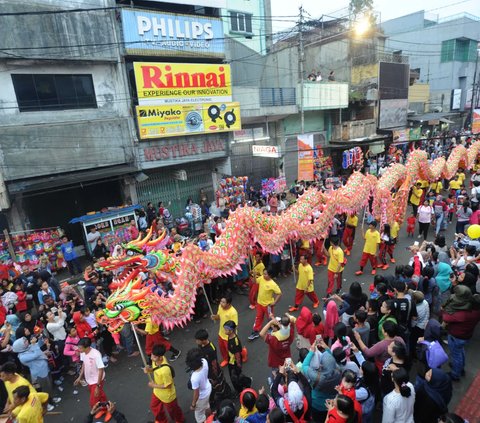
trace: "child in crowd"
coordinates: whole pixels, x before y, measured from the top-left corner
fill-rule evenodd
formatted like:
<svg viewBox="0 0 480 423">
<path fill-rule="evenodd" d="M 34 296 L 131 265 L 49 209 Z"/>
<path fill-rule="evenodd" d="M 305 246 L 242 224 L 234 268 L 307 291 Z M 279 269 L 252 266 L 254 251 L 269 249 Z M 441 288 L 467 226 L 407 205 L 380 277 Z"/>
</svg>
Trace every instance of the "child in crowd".
<svg viewBox="0 0 480 423">
<path fill-rule="evenodd" d="M 247 388 L 242 391 L 240 395 L 240 403 L 239 418 L 245 419 L 253 414 L 257 413 L 256 403 L 258 396 L 257 392 L 251 388 Z"/>
<path fill-rule="evenodd" d="M 406 227 L 407 233 L 407 237 L 414 237 L 414 234 L 416 222 L 416 216 L 412 213 L 407 219 L 407 229 Z"/>
</svg>

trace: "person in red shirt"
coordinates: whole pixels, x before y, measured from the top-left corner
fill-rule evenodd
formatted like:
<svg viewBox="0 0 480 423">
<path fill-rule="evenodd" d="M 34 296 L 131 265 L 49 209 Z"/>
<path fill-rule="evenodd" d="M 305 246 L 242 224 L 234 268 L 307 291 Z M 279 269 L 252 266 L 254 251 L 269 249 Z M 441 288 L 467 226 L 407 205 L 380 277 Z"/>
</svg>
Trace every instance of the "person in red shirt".
<svg viewBox="0 0 480 423">
<path fill-rule="evenodd" d="M 416 216 L 413 214 L 407 218 L 407 226 L 406 231 L 407 229 L 407 237 L 411 236 L 413 239 L 414 235 L 415 228 L 416 222 Z"/>
<path fill-rule="evenodd" d="M 442 320 L 447 324 L 448 340 L 448 346 L 450 351 L 451 363 L 451 371 L 450 376 L 452 380 L 457 381 L 465 374 L 465 346 L 472 337 L 476 326 L 480 320 L 480 310 L 477 303 L 471 310 L 462 310 L 454 311 L 451 313 L 444 311 L 442 313 Z"/>
<path fill-rule="evenodd" d="M 315 342 L 317 334 L 323 336 L 324 332 L 324 326 L 322 322 L 319 314 L 312 314 L 309 308 L 303 306 L 298 317 L 295 322 L 298 335 L 297 348 L 309 348 Z M 302 345 L 298 344 L 302 343 Z"/>
<path fill-rule="evenodd" d="M 271 319 L 260 332 L 260 336 L 268 346 L 268 366 L 271 368 L 277 368 L 280 366 L 284 365 L 286 358 L 291 358 L 291 351 L 290 347 L 294 340 L 294 324 L 295 319 L 284 315 L 279 322 L 272 314 Z M 271 334 L 268 333 L 269 329 L 273 330 Z"/>
<path fill-rule="evenodd" d="M 9 280 L 10 278 L 9 267 L 4 263 L 0 263 L 0 280 Z"/>
<path fill-rule="evenodd" d="M 28 295 L 22 290 L 22 285 L 17 283 L 14 287 L 15 293 L 18 299 L 16 306 L 16 312 L 24 312 L 28 309 L 26 297 Z"/>
<path fill-rule="evenodd" d="M 93 332 L 91 327 L 85 319 L 84 313 L 81 312 L 83 311 L 77 311 L 73 313 L 73 320 L 79 337 L 82 338 L 88 338 L 93 342 L 95 342 L 95 333 Z"/>
<path fill-rule="evenodd" d="M 355 386 L 357 379 L 356 374 L 351 370 L 348 369 L 343 372 L 342 376 L 342 380 L 339 386 L 336 387 L 337 392 L 342 395 L 349 397 L 354 403 L 354 408 L 358 418 L 358 422 L 361 423 L 362 410 L 362 406 L 356 399 L 356 393 Z"/>
<path fill-rule="evenodd" d="M 358 417 L 354 407 L 354 401 L 350 397 L 340 394 L 334 399 L 327 399 L 326 404 L 328 411 L 326 423 L 359 423 Z"/>
</svg>

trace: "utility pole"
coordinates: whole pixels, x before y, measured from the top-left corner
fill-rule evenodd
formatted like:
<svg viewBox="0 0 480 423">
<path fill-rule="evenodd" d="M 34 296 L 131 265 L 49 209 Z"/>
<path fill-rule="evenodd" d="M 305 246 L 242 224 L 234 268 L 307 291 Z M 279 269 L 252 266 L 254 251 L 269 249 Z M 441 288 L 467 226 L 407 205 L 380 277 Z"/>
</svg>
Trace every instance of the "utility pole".
<svg viewBox="0 0 480 423">
<path fill-rule="evenodd" d="M 476 58 L 475 67 L 473 79 L 472 90 L 471 102 L 470 113 L 470 126 L 473 127 L 473 117 L 475 105 L 476 95 L 475 97 L 476 89 L 476 81 L 478 66 L 480 47 L 480 42 L 478 45 L 477 43 Z"/>
<path fill-rule="evenodd" d="M 299 75 L 300 83 L 300 107 L 301 129 L 301 134 L 305 133 L 304 110 L 304 83 L 305 79 L 304 70 L 304 51 L 303 28 L 303 8 L 301 5 L 299 8 L 300 15 L 299 13 L 299 24 L 298 22 L 299 30 L 299 71 L 300 77 Z"/>
</svg>

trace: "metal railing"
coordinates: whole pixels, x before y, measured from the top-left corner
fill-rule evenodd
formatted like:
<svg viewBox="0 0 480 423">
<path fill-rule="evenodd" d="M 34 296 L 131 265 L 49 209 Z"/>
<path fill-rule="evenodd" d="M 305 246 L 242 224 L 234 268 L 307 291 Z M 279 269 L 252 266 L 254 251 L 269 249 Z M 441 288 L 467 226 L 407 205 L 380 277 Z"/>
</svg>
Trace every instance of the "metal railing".
<svg viewBox="0 0 480 423">
<path fill-rule="evenodd" d="M 355 57 L 352 58 L 352 65 L 355 66 L 371 64 L 379 62 L 398 63 L 405 64 L 409 64 L 409 57 L 401 54 L 379 52 Z"/>
<path fill-rule="evenodd" d="M 296 88 L 260 88 L 260 107 L 286 106 L 291 106 L 296 105 Z"/>
</svg>

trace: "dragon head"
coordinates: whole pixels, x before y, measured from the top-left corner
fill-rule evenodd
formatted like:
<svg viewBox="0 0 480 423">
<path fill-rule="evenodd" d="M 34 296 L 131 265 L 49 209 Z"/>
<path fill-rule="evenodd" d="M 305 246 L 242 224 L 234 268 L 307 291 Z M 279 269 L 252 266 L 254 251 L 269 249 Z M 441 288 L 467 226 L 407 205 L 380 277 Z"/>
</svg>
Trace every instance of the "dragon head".
<svg viewBox="0 0 480 423">
<path fill-rule="evenodd" d="M 107 326 L 111 333 L 120 332 L 126 322 L 138 322 L 143 323 L 148 316 L 149 307 L 148 302 L 148 295 L 151 291 L 143 282 L 138 269 L 134 269 L 125 278 L 124 284 L 117 289 L 107 300 L 105 308 L 97 313 L 96 317 L 98 322 Z"/>
</svg>

